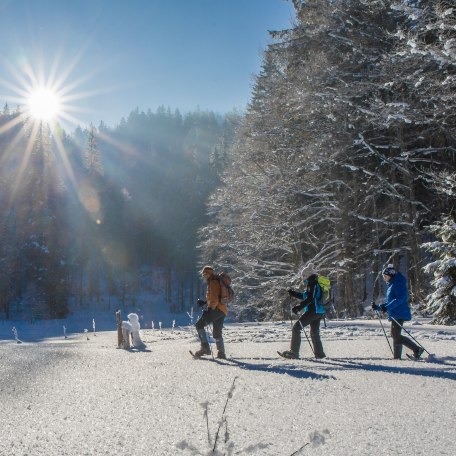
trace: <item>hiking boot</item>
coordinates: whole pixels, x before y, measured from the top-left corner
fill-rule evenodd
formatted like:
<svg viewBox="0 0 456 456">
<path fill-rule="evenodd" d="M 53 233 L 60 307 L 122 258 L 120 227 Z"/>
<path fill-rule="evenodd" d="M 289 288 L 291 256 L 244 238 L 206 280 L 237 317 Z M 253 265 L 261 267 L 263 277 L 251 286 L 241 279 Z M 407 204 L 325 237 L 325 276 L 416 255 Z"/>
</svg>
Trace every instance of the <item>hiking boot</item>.
<svg viewBox="0 0 456 456">
<path fill-rule="evenodd" d="M 200 349 L 199 350 L 195 352 L 194 356 L 197 357 L 201 357 L 205 355 L 210 355 L 211 353 L 209 344 L 202 344 Z"/>
<path fill-rule="evenodd" d="M 219 349 L 217 356 L 218 359 L 226 359 L 226 355 L 224 351 L 220 351 Z"/>
<path fill-rule="evenodd" d="M 289 359 L 299 359 L 299 355 L 295 354 L 293 351 L 289 350 L 290 351 L 285 351 L 279 354 L 283 357 Z"/>
<path fill-rule="evenodd" d="M 413 356 L 416 360 L 420 359 L 424 351 L 425 350 L 421 347 L 420 347 L 415 351 L 414 352 Z"/>
</svg>

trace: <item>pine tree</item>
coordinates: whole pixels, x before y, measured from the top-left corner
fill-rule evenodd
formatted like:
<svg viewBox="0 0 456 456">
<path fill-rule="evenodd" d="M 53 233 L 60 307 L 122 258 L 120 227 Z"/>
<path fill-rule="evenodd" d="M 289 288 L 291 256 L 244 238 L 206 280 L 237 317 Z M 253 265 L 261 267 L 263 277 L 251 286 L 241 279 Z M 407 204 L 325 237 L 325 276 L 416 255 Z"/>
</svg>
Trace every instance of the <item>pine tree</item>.
<svg viewBox="0 0 456 456">
<path fill-rule="evenodd" d="M 430 226 L 430 231 L 437 239 L 437 240 L 423 244 L 423 247 L 434 255 L 437 259 L 424 267 L 425 272 L 433 274 L 432 284 L 435 288 L 435 291 L 428 295 L 426 299 L 427 306 L 426 311 L 430 312 L 433 316 L 433 321 L 438 324 L 446 324 L 448 325 L 456 323 L 456 222 L 452 216 L 444 216 L 441 221 Z"/>
<path fill-rule="evenodd" d="M 56 171 L 49 127 L 41 122 L 22 127 L 29 130 L 28 150 L 24 155 L 29 157 L 24 163 L 24 172 L 17 172 L 10 216 L 15 221 L 9 223 L 16 228 L 9 233 L 9 241 L 15 248 L 15 254 L 9 258 L 8 271 L 13 282 L 17 284 L 17 289 L 13 311 L 16 317 L 34 319 L 64 317 L 68 313 L 67 304 L 68 294 L 66 264 L 66 238 L 67 234 L 64 189 Z"/>
<path fill-rule="evenodd" d="M 98 146 L 96 138 L 96 129 L 91 124 L 88 136 L 86 148 L 85 147 L 84 162 L 85 166 L 88 170 L 90 175 L 96 174 L 103 175 L 103 169 L 100 152 Z"/>
</svg>

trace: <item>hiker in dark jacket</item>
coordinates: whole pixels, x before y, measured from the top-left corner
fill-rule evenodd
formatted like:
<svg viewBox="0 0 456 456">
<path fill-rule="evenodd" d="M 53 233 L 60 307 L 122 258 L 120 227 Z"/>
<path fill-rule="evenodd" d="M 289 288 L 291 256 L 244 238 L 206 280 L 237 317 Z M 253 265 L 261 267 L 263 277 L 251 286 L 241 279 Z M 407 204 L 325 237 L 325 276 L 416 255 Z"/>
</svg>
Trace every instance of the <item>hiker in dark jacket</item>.
<svg viewBox="0 0 456 456">
<path fill-rule="evenodd" d="M 396 271 L 391 263 L 383 271 L 383 278 L 387 284 L 386 297 L 386 303 L 379 305 L 372 303 L 372 310 L 386 312 L 391 322 L 391 336 L 393 339 L 393 353 L 394 359 L 401 359 L 403 345 L 409 348 L 413 351 L 413 355 L 416 359 L 420 358 L 424 350 L 407 337 L 401 334 L 403 323 L 411 320 L 411 314 L 408 302 L 408 292 L 406 279 L 401 273 Z"/>
<path fill-rule="evenodd" d="M 292 332 L 291 346 L 290 350 L 281 353 L 281 356 L 292 359 L 298 359 L 299 355 L 301 343 L 301 330 L 304 330 L 304 327 L 310 325 L 310 333 L 313 346 L 314 354 L 316 358 L 326 358 L 320 336 L 320 322 L 325 313 L 325 309 L 321 301 L 322 291 L 318 281 L 318 275 L 312 274 L 303 282 L 306 286 L 306 291 L 300 292 L 290 289 L 288 292 L 290 296 L 302 300 L 302 302 L 292 308 L 293 313 L 298 314 L 301 310 L 305 310 L 297 322 L 293 325 Z"/>
</svg>

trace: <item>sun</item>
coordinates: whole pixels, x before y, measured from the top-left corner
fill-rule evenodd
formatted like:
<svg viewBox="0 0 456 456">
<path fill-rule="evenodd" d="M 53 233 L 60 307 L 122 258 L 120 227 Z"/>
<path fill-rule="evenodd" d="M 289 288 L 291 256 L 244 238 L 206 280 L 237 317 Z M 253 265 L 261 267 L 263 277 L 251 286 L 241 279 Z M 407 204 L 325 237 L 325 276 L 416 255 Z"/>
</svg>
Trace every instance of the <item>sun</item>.
<svg viewBox="0 0 456 456">
<path fill-rule="evenodd" d="M 38 120 L 49 122 L 51 121 L 60 114 L 60 108 L 61 102 L 57 93 L 47 88 L 39 88 L 32 91 L 28 97 L 27 102 L 29 112 L 31 116 Z"/>
</svg>

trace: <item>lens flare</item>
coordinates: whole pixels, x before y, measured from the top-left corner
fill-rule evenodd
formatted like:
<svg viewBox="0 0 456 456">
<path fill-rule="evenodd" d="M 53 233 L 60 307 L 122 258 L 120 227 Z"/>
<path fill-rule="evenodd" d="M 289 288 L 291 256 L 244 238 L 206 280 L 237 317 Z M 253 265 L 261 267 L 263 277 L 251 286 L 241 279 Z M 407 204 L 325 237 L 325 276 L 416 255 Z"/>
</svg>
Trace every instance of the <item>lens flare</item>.
<svg viewBox="0 0 456 456">
<path fill-rule="evenodd" d="M 31 93 L 27 101 L 29 112 L 36 119 L 49 122 L 55 117 L 59 115 L 60 107 L 60 103 L 58 95 L 54 92 L 46 88 L 39 88 Z"/>
</svg>

